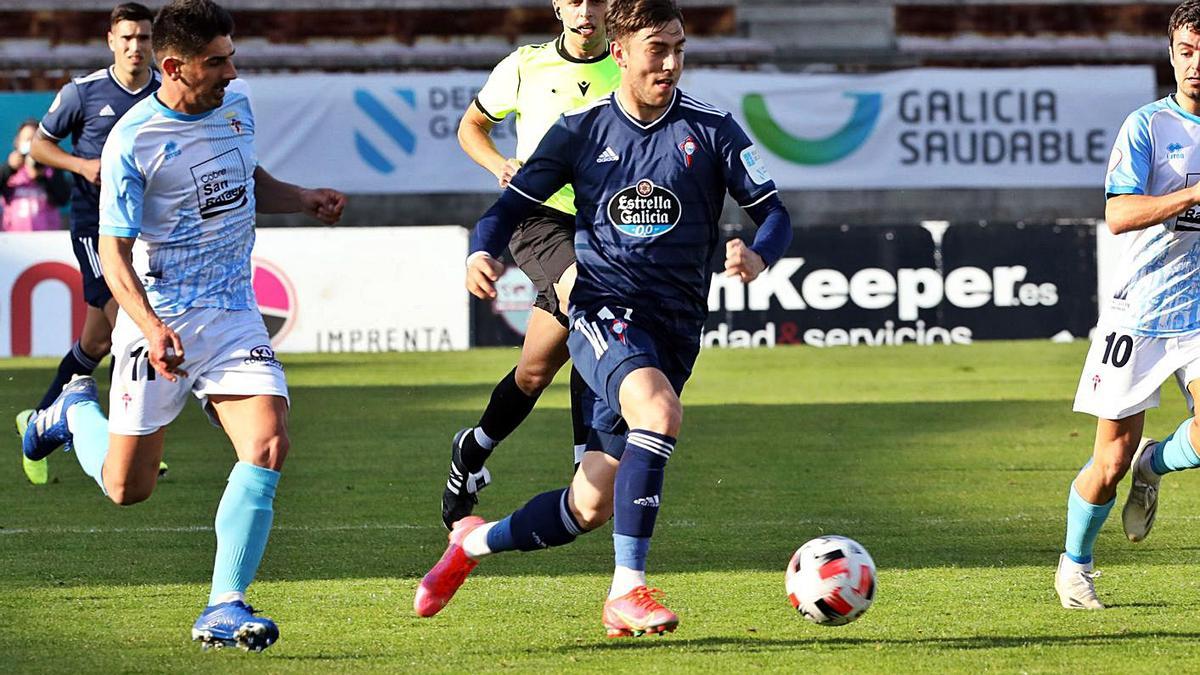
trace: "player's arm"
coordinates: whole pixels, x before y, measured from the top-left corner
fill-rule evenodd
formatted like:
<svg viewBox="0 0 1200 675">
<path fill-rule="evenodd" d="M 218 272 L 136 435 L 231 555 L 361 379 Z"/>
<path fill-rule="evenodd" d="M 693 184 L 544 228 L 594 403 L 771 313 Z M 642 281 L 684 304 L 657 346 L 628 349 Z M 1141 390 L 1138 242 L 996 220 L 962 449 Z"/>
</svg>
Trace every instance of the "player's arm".
<svg viewBox="0 0 1200 675">
<path fill-rule="evenodd" d="M 792 240 L 792 225 L 789 214 L 778 196 L 773 191 L 757 203 L 743 208 L 751 217 L 758 227 L 753 243 L 748 248 L 740 238 L 727 241 L 725 276 L 739 276 L 744 283 L 750 283 L 769 266 L 775 264 L 786 252 Z"/>
<path fill-rule="evenodd" d="M 35 161 L 54 168 L 72 172 L 79 175 L 92 184 L 100 184 L 100 158 L 85 159 L 71 154 L 62 149 L 59 144 L 75 130 L 81 128 L 83 123 L 83 106 L 77 86 L 73 83 L 68 83 L 59 92 L 39 125 L 38 131 L 31 144 L 31 155 Z"/>
<path fill-rule="evenodd" d="M 547 132 L 528 161 L 515 176 L 501 196 L 477 223 L 471 234 L 466 283 L 469 292 L 482 300 L 496 297 L 494 283 L 503 271 L 503 266 L 498 259 L 507 246 L 518 224 L 531 214 L 534 209 L 570 181 L 573 175 L 573 157 L 579 144 L 574 142 L 574 136 L 560 116 L 559 121 Z"/>
<path fill-rule="evenodd" d="M 460 146 L 469 157 L 496 177 L 501 188 L 505 188 L 522 163 L 519 159 L 506 157 L 499 152 L 490 134 L 496 123 L 481 111 L 474 101 L 464 113 L 459 125 L 457 135 Z"/>
<path fill-rule="evenodd" d="M 346 203 L 346 196 L 339 192 L 328 188 L 307 189 L 275 179 L 263 167 L 259 166 L 254 170 L 256 210 L 260 213 L 297 213 L 302 212 L 315 218 L 327 225 L 336 224 L 340 219 Z"/>
<path fill-rule="evenodd" d="M 68 153 L 59 146 L 58 141 L 46 136 L 44 132 L 39 129 L 31 143 L 30 155 L 39 163 L 44 165 L 78 174 L 91 183 L 100 184 L 100 160 L 95 158 L 91 159 L 85 159 Z"/>
<path fill-rule="evenodd" d="M 1111 196 L 1107 199 L 1105 207 L 1105 218 L 1111 233 L 1117 234 L 1144 229 L 1164 222 L 1200 204 L 1200 183 L 1162 196 L 1153 196 L 1138 194 L 1119 194 Z"/>
<path fill-rule="evenodd" d="M 1116 137 L 1105 179 L 1105 217 L 1111 231 L 1115 234 L 1139 230 L 1163 223 L 1200 203 L 1200 187 L 1192 186 L 1163 195 L 1149 195 L 1149 180 L 1153 162 L 1154 151 L 1149 124 L 1149 117 L 1144 110 L 1139 110 L 1127 117 Z"/>
<path fill-rule="evenodd" d="M 135 323 L 146 338 L 150 365 L 167 380 L 174 382 L 179 375 L 187 376 L 187 371 L 180 367 L 184 360 L 184 348 L 178 335 L 160 319 L 151 306 L 144 287 L 133 267 L 132 252 L 137 237 L 120 237 L 107 235 L 102 232 L 99 239 L 99 255 L 106 282 L 114 298 L 122 309 Z"/>
<path fill-rule="evenodd" d="M 475 162 L 496 176 L 500 187 L 505 188 L 522 164 L 518 159 L 506 157 L 499 152 L 491 136 L 492 129 L 516 109 L 518 89 L 520 85 L 519 58 L 518 52 L 513 52 L 499 63 L 492 71 L 484 85 L 465 111 L 458 128 L 458 141 L 465 153 Z"/>
<path fill-rule="evenodd" d="M 754 242 L 748 246 L 739 238 L 727 242 L 725 276 L 739 276 L 744 283 L 750 283 L 769 266 L 775 263 L 786 253 L 792 239 L 792 227 L 789 214 L 777 195 L 777 189 L 754 144 L 731 116 L 727 116 L 717 131 L 716 139 L 717 149 L 723 160 L 726 185 L 730 195 L 737 201 L 758 226 Z"/>
</svg>

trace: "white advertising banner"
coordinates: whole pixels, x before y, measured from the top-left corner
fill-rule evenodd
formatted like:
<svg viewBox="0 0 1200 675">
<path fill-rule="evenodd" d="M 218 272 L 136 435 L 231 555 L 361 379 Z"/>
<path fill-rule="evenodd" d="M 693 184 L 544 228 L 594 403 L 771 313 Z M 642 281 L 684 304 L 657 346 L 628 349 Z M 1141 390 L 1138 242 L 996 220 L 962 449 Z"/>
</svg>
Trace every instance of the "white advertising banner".
<svg viewBox="0 0 1200 675">
<path fill-rule="evenodd" d="M 254 289 L 275 349 L 282 352 L 362 352 L 460 350 L 469 347 L 469 303 L 461 281 L 468 234 L 459 226 L 387 228 L 287 228 L 259 230 L 253 257 Z M 62 355 L 77 337 L 86 307 L 81 296 L 79 275 L 66 232 L 0 234 L 0 309 L 0 356 Z"/>
<path fill-rule="evenodd" d="M 762 152 L 778 185 L 784 189 L 1099 187 L 1115 135 L 1127 114 L 1155 97 L 1154 69 L 1143 66 L 1006 69 L 915 69 L 868 75 L 815 75 L 694 70 L 686 72 L 681 87 L 699 98 L 732 112 Z M 462 153 L 455 136 L 459 118 L 487 77 L 487 72 L 385 74 L 300 74 L 251 76 L 250 80 L 258 127 L 258 150 L 262 164 L 281 178 L 303 184 L 325 185 L 354 193 L 421 193 L 496 191 L 496 180 Z M 493 132 L 501 153 L 512 154 L 516 144 L 508 120 Z"/>
<path fill-rule="evenodd" d="M 734 114 L 761 150 L 779 187 L 787 189 L 1091 187 L 1101 191 L 1112 143 L 1127 114 L 1155 98 L 1155 74 L 1149 66 L 1126 67 L 1072 67 L 980 70 L 958 69 L 922 69 L 856 76 L 707 72 L 696 75 L 694 88 L 701 98 Z"/>
<path fill-rule="evenodd" d="M 321 185 L 352 193 L 426 193 L 498 191 L 496 179 L 466 156 L 457 143 L 457 126 L 462 115 L 487 77 L 488 72 L 450 72 L 446 73 L 360 74 L 298 74 L 253 76 L 248 79 L 257 126 L 256 146 L 260 163 L 280 179 L 307 185 Z M 516 145 L 512 122 L 507 120 L 492 131 L 499 151 L 511 157 Z"/>
</svg>

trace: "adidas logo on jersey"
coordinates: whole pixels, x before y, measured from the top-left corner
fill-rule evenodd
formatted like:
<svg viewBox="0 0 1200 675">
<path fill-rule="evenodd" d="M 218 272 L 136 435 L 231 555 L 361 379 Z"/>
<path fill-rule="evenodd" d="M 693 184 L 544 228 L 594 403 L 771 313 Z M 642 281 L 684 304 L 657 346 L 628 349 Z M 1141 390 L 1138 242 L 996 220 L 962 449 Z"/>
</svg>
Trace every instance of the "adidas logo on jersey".
<svg viewBox="0 0 1200 675">
<path fill-rule="evenodd" d="M 612 148 L 606 146 L 605 150 L 597 156 L 596 163 L 604 163 L 618 161 L 620 158 Z"/>
<path fill-rule="evenodd" d="M 112 107 L 109 105 L 105 105 L 98 113 L 99 116 L 115 116 L 116 114 Z"/>
<path fill-rule="evenodd" d="M 652 508 L 658 508 L 660 505 L 660 499 L 659 495 L 655 495 L 648 497 L 638 498 L 632 501 L 636 505 Z"/>
</svg>

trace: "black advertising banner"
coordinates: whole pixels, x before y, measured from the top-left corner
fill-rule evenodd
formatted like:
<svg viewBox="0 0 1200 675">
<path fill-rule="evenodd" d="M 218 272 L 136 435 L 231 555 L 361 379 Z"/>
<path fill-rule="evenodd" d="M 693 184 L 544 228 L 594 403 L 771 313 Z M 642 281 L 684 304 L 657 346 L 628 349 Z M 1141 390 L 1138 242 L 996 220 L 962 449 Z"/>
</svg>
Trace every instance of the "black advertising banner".
<svg viewBox="0 0 1200 675">
<path fill-rule="evenodd" d="M 784 344 L 819 346 L 881 346 L 901 344 L 965 344 L 982 339 L 1037 339 L 1063 335 L 1086 336 L 1096 319 L 1096 239 L 1093 225 L 970 224 L 952 225 L 937 223 L 891 227 L 832 226 L 797 229 L 788 254 L 749 286 L 721 275 L 724 246 L 713 260 L 713 280 L 709 295 L 709 317 L 702 338 L 706 347 L 768 347 Z M 533 292 L 523 275 L 510 268 L 499 289 L 498 302 L 473 304 L 474 345 L 519 345 Z"/>
</svg>

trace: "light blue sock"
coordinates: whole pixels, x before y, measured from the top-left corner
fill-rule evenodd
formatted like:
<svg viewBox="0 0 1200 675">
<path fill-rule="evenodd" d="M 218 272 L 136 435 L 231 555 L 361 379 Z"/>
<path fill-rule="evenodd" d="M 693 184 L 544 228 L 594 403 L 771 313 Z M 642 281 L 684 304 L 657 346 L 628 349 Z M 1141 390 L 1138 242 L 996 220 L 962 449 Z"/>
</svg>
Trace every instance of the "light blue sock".
<svg viewBox="0 0 1200 675">
<path fill-rule="evenodd" d="M 108 423 L 98 403 L 91 401 L 86 401 L 73 405 L 67 412 L 69 429 L 72 435 L 71 444 L 81 468 L 98 483 L 101 489 L 106 494 L 102 477 L 102 470 L 109 448 L 109 440 Z"/>
<path fill-rule="evenodd" d="M 646 567 L 646 562 L 651 541 L 651 537 L 637 537 L 613 533 L 615 565 L 635 570 L 644 571 Z"/>
<path fill-rule="evenodd" d="M 1086 564 L 1091 562 L 1095 542 L 1099 532 L 1115 502 L 1115 498 L 1102 505 L 1091 504 L 1081 497 L 1072 482 L 1068 502 L 1065 550 L 1067 557 L 1079 564 Z"/>
<path fill-rule="evenodd" d="M 1157 474 L 1162 475 L 1171 472 L 1200 467 L 1200 458 L 1192 446 L 1189 436 L 1189 428 L 1194 418 L 1189 418 L 1178 427 L 1175 432 L 1149 450 L 1152 470 Z"/>
<path fill-rule="evenodd" d="M 231 592 L 244 593 L 254 578 L 266 546 L 273 518 L 273 501 L 280 474 L 276 471 L 239 461 L 229 475 L 227 486 L 217 511 L 215 525 L 217 547 L 209 605 L 215 604 L 218 597 Z"/>
</svg>

